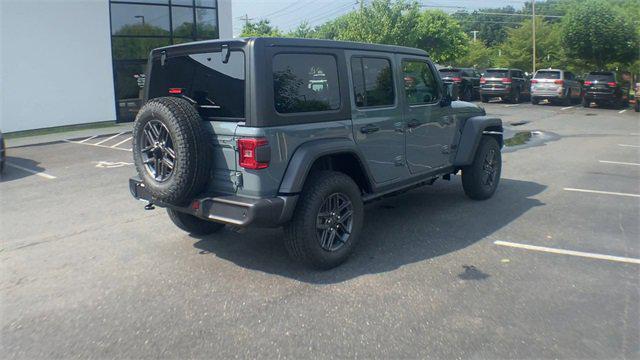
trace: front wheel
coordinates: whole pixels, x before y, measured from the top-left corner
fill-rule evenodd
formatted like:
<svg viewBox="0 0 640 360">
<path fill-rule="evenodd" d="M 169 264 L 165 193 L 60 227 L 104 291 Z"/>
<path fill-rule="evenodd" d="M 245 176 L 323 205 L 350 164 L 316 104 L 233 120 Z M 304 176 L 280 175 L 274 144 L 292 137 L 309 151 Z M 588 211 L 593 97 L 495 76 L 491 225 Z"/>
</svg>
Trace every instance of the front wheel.
<svg viewBox="0 0 640 360">
<path fill-rule="evenodd" d="M 343 263 L 353 251 L 360 235 L 364 217 L 364 208 L 360 190 L 356 183 L 348 176 L 343 173 L 331 171 L 321 171 L 310 177 L 304 187 L 291 222 L 285 226 L 285 245 L 291 257 L 313 268 L 325 270 L 335 267 Z"/>
<path fill-rule="evenodd" d="M 489 198 L 495 193 L 500 179 L 501 169 L 501 156 L 500 147 L 496 139 L 490 136 L 483 136 L 477 150 L 472 164 L 462 169 L 462 184 L 466 195 L 472 199 L 477 200 L 484 200 Z"/>
<path fill-rule="evenodd" d="M 167 213 L 174 224 L 179 228 L 193 235 L 208 235 L 217 232 L 223 228 L 225 224 L 204 220 L 192 215 L 171 209 L 167 209 Z"/>
<path fill-rule="evenodd" d="M 585 98 L 583 98 L 582 101 L 582 106 L 585 108 L 589 108 L 590 106 L 590 101 L 589 101 Z"/>
</svg>

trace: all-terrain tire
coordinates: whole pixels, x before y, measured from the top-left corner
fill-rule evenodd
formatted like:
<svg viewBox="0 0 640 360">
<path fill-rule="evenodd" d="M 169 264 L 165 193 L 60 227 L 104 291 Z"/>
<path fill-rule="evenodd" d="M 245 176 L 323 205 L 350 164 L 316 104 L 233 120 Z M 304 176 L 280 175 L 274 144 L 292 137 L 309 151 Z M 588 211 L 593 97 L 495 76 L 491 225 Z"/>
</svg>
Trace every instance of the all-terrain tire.
<svg viewBox="0 0 640 360">
<path fill-rule="evenodd" d="M 141 108 L 136 118 L 133 129 L 133 157 L 138 174 L 153 197 L 158 200 L 169 204 L 180 205 L 187 203 L 195 196 L 203 190 L 209 177 L 212 159 L 210 133 L 203 127 L 201 117 L 193 106 L 185 100 L 173 97 L 162 97 L 151 100 Z M 157 181 L 144 165 L 143 150 L 146 146 L 144 132 L 145 126 L 151 121 L 158 121 L 167 128 L 175 154 L 174 167 L 169 177 L 162 181 Z"/>
<path fill-rule="evenodd" d="M 219 231 L 225 226 L 224 224 L 205 220 L 192 215 L 167 208 L 167 213 L 174 224 L 179 228 L 193 235 L 208 235 Z"/>
<path fill-rule="evenodd" d="M 341 172 L 329 171 L 321 171 L 309 176 L 298 201 L 293 218 L 285 227 L 285 247 L 292 258 L 310 267 L 322 270 L 326 270 L 337 266 L 343 263 L 353 251 L 360 236 L 364 217 L 364 208 L 359 187 L 350 177 Z M 317 226 L 319 213 L 326 199 L 335 194 L 341 194 L 348 198 L 352 205 L 352 224 L 350 233 L 339 249 L 330 251 L 323 248 Z"/>
<path fill-rule="evenodd" d="M 489 198 L 495 193 L 500 179 L 501 169 L 501 156 L 500 147 L 496 139 L 491 136 L 483 136 L 477 149 L 472 164 L 462 169 L 462 182 L 465 193 L 469 198 L 476 200 L 484 200 Z M 489 182 L 488 176 L 493 180 Z"/>
</svg>

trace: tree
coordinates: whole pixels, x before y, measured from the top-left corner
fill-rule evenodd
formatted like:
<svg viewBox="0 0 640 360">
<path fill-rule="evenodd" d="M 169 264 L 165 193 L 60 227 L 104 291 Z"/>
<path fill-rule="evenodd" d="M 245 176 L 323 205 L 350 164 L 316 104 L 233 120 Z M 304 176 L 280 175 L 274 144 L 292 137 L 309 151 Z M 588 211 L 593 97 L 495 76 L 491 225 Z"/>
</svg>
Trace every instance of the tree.
<svg viewBox="0 0 640 360">
<path fill-rule="evenodd" d="M 310 27 L 308 22 L 307 21 L 303 21 L 302 23 L 297 26 L 294 30 L 287 34 L 288 37 L 301 38 L 310 38 L 314 37 L 314 33 L 315 33 L 314 29 Z"/>
<path fill-rule="evenodd" d="M 244 25 L 240 37 L 277 37 L 282 36 L 282 32 L 278 28 L 271 25 L 269 20 L 265 19 L 262 19 L 257 22 L 253 22 L 247 21 Z"/>
<path fill-rule="evenodd" d="M 455 60 L 463 56 L 467 51 L 469 39 L 460 26 L 458 22 L 449 15 L 439 10 L 428 10 L 420 13 L 419 23 L 415 31 L 418 36 L 415 46 L 428 52 L 432 59 L 437 62 L 447 62 Z"/>
<path fill-rule="evenodd" d="M 472 67 L 480 69 L 488 68 L 494 66 L 495 60 L 495 49 L 488 47 L 481 41 L 477 41 L 469 43 L 467 53 L 456 61 L 456 65 L 463 67 Z"/>
<path fill-rule="evenodd" d="M 569 10 L 562 22 L 562 41 L 570 56 L 584 59 L 587 63 L 603 69 L 607 64 L 612 62 L 629 63 L 637 59 L 639 43 L 638 29 L 622 14 L 608 3 L 600 0 L 587 0 L 577 4 Z"/>
<path fill-rule="evenodd" d="M 479 38 L 488 46 L 494 46 L 503 42 L 507 37 L 507 30 L 520 26 L 524 17 L 516 16 L 506 16 L 498 14 L 518 14 L 519 12 L 511 6 L 499 8 L 483 8 L 470 13 L 466 12 L 458 12 L 452 15 L 454 19 L 458 20 L 461 25 L 463 30 L 466 34 L 470 34 L 474 31 L 478 31 Z"/>
</svg>

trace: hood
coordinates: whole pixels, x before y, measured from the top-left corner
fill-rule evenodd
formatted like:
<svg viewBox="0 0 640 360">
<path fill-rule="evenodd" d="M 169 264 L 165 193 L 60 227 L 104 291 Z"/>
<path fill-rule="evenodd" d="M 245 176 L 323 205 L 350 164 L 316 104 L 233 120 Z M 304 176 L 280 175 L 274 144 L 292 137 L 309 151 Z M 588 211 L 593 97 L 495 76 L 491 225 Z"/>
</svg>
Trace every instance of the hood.
<svg viewBox="0 0 640 360">
<path fill-rule="evenodd" d="M 460 114 L 486 115 L 486 111 L 482 107 L 469 102 L 461 101 L 452 101 L 451 105 L 453 113 Z"/>
</svg>

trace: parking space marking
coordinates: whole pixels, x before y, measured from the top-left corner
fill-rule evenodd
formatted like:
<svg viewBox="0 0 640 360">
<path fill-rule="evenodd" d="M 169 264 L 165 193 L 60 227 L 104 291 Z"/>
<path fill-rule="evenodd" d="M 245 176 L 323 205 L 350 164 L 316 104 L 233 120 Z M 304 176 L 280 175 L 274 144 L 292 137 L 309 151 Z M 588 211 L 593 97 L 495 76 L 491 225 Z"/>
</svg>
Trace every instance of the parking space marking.
<svg viewBox="0 0 640 360">
<path fill-rule="evenodd" d="M 99 135 L 95 135 L 93 136 L 92 136 L 86 139 L 80 141 L 77 143 L 83 143 L 89 140 L 96 138 Z"/>
<path fill-rule="evenodd" d="M 640 146 L 638 145 L 622 144 L 618 144 L 618 146 L 625 147 L 627 147 L 640 148 Z"/>
<path fill-rule="evenodd" d="M 99 147 L 109 149 L 114 149 L 123 151 L 132 152 L 132 149 L 125 149 L 117 147 L 112 147 L 104 145 L 100 145 L 89 143 L 85 143 L 76 141 L 68 140 L 63 140 L 64 142 L 78 144 L 82 145 Z"/>
<path fill-rule="evenodd" d="M 585 189 L 567 188 L 563 188 L 563 190 L 568 191 L 577 192 L 592 193 L 596 194 L 613 195 L 631 197 L 640 197 L 640 195 L 638 194 L 623 193 L 617 192 L 613 192 L 594 190 Z"/>
<path fill-rule="evenodd" d="M 625 257 L 594 253 L 562 249 L 531 245 L 510 242 L 502 241 L 494 241 L 494 244 L 501 246 L 544 252 L 556 254 L 567 255 L 589 258 L 619 262 L 636 264 L 640 264 L 640 259 L 636 258 Z"/>
<path fill-rule="evenodd" d="M 122 133 L 119 133 L 110 137 L 100 141 L 94 144 L 95 145 L 99 145 L 115 138 L 123 134 L 124 134 L 124 132 L 120 132 Z"/>
<path fill-rule="evenodd" d="M 6 165 L 26 172 L 36 175 L 49 180 L 56 179 L 56 177 L 52 175 L 45 173 L 41 171 L 38 171 L 27 168 L 11 163 L 7 162 Z"/>
<path fill-rule="evenodd" d="M 505 105 L 505 107 L 513 107 L 521 105 L 519 104 L 512 104 L 508 105 Z"/>
<path fill-rule="evenodd" d="M 600 163 L 614 164 L 619 165 L 639 166 L 640 166 L 640 163 L 619 162 L 614 161 L 600 160 L 599 160 Z"/>
<path fill-rule="evenodd" d="M 625 109 L 620 111 L 617 113 L 621 114 L 627 111 L 629 109 Z"/>
<path fill-rule="evenodd" d="M 574 106 L 567 106 L 569 107 L 564 107 L 560 109 L 562 110 L 566 110 L 571 109 L 576 107 Z"/>
<path fill-rule="evenodd" d="M 124 140 L 112 146 L 111 147 L 111 148 L 115 148 L 124 143 L 132 139 L 132 137 L 129 137 Z"/>
</svg>

